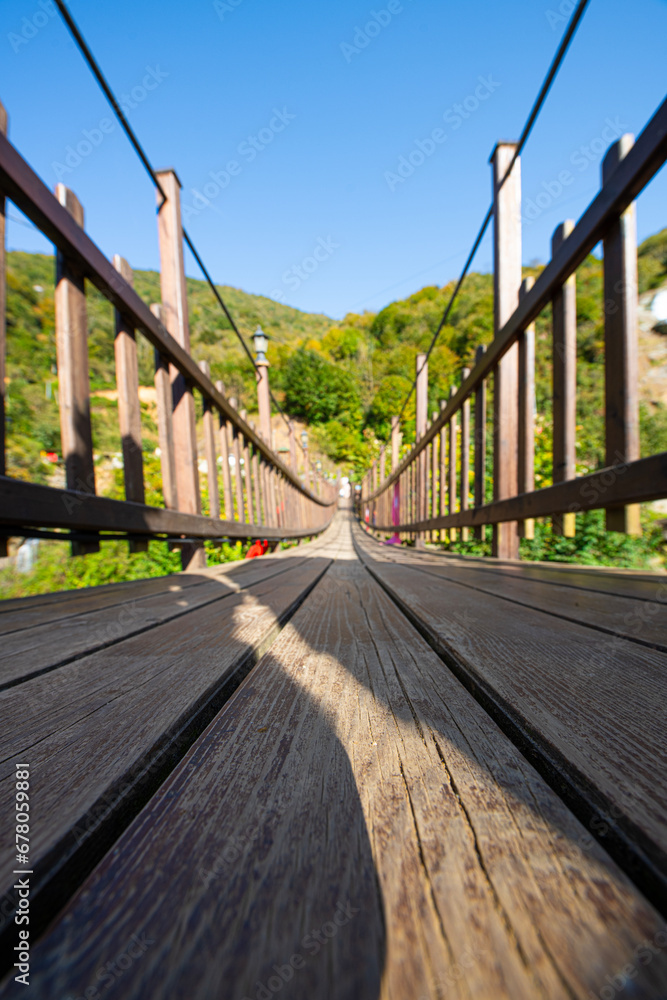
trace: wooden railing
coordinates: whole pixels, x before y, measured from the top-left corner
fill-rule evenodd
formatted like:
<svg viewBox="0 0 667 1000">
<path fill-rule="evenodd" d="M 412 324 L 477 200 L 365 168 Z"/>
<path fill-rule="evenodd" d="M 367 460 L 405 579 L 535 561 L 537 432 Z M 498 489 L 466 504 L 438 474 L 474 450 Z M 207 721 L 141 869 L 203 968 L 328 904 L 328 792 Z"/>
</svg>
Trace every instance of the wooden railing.
<svg viewBox="0 0 667 1000">
<path fill-rule="evenodd" d="M 519 158 L 508 173 L 516 147 L 507 143 L 497 145 L 492 158 L 494 177 L 494 264 L 495 336 L 488 348 L 479 348 L 473 370 L 463 369 L 463 377 L 427 427 L 427 369 L 425 355 L 417 357 L 416 444 L 399 463 L 399 421 L 392 421 L 391 470 L 386 476 L 386 446 L 362 482 L 361 515 L 378 531 L 423 544 L 425 532 L 467 536 L 471 528 L 483 539 L 486 525 L 493 525 L 493 555 L 504 558 L 518 558 L 520 537 L 533 537 L 535 518 L 553 516 L 555 531 L 570 537 L 575 532 L 574 515 L 581 510 L 606 508 L 606 530 L 639 533 L 639 504 L 667 496 L 667 451 L 640 459 L 637 357 L 637 254 L 634 200 L 667 159 L 667 104 L 665 100 L 638 138 L 627 135 L 611 146 L 603 162 L 601 189 L 576 225 L 566 221 L 554 233 L 551 260 L 535 281 L 521 278 L 521 199 Z M 576 270 L 601 239 L 603 243 L 605 367 L 605 469 L 582 476 L 575 475 L 576 379 Z M 553 486 L 534 490 L 535 319 L 551 303 L 553 311 Z M 494 378 L 493 447 L 493 500 L 486 502 L 485 483 L 487 437 L 486 388 L 490 375 Z"/>
<path fill-rule="evenodd" d="M 149 306 L 133 291 L 130 265 L 118 256 L 111 263 L 83 230 L 83 209 L 74 194 L 59 183 L 54 196 L 6 138 L 6 113 L 0 104 L 0 389 L 4 395 L 5 334 L 5 198 L 10 199 L 57 248 L 55 318 L 62 450 L 65 463 L 66 489 L 58 489 L 5 476 L 4 399 L 0 416 L 0 528 L 1 536 L 34 534 L 71 540 L 75 555 L 96 551 L 104 538 L 127 537 L 134 549 L 146 546 L 149 538 L 169 539 L 181 548 L 184 567 L 205 565 L 203 539 L 299 539 L 319 533 L 328 525 L 336 508 L 336 490 L 306 465 L 306 484 L 297 475 L 293 427 L 289 424 L 291 467 L 287 466 L 226 397 L 221 383 L 212 383 L 207 365 L 191 357 L 184 265 L 179 183 L 174 170 L 158 175 L 168 199 L 159 198 L 158 227 L 160 244 L 162 306 Z M 125 501 L 115 500 L 96 495 L 88 365 L 88 338 L 85 285 L 88 280 L 115 306 L 115 349 L 118 410 L 123 452 Z M 145 505 L 136 332 L 145 336 L 155 349 L 155 380 L 164 509 Z M 210 516 L 203 516 L 197 452 L 195 392 L 201 394 Z M 222 485 L 218 477 L 218 457 L 222 459 Z"/>
</svg>

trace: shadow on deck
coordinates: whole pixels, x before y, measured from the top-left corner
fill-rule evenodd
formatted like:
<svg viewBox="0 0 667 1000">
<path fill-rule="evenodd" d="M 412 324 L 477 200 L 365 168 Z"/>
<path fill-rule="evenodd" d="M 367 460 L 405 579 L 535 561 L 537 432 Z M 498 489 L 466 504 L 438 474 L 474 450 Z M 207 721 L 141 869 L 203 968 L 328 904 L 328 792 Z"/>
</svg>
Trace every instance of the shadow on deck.
<svg viewBox="0 0 667 1000">
<path fill-rule="evenodd" d="M 15 764 L 31 765 L 31 926 L 30 994 L 37 997 L 213 998 L 464 998 L 605 997 L 604 989 L 655 999 L 666 996 L 665 855 L 667 844 L 663 713 L 667 643 L 663 578 L 479 563 L 380 547 L 342 512 L 318 542 L 240 567 L 8 604 L 0 612 L 4 657 L 3 807 L 13 810 Z M 3 943 L 14 948 L 12 834 L 3 834 Z M 23 996 L 9 972 L 1 997 Z"/>
</svg>

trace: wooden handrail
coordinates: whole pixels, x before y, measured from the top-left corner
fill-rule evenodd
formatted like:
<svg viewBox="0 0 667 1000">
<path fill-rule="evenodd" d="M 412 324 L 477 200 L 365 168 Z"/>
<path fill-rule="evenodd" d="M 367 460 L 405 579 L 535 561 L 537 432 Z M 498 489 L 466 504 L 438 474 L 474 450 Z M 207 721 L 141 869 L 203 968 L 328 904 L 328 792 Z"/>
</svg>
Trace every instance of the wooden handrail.
<svg viewBox="0 0 667 1000">
<path fill-rule="evenodd" d="M 607 228 L 633 201 L 667 159 L 667 98 L 660 106 L 637 139 L 633 147 L 619 164 L 609 181 L 605 183 L 570 234 L 563 242 L 530 289 L 520 301 L 517 308 L 442 410 L 439 416 L 380 487 L 364 497 L 365 503 L 375 500 L 394 484 L 458 411 L 464 403 L 496 368 L 500 360 L 522 333 L 551 301 L 554 293 L 576 269 L 604 235 Z"/>
<path fill-rule="evenodd" d="M 123 315 L 131 326 L 141 331 L 160 354 L 178 369 L 192 386 L 196 387 L 216 408 L 221 415 L 232 423 L 276 469 L 312 502 L 329 508 L 335 501 L 322 498 L 303 485 L 298 477 L 271 449 L 267 444 L 240 416 L 199 367 L 197 362 L 183 349 L 151 312 L 150 308 L 123 278 L 92 240 L 58 201 L 6 137 L 0 133 L 0 188 L 35 225 Z"/>
</svg>

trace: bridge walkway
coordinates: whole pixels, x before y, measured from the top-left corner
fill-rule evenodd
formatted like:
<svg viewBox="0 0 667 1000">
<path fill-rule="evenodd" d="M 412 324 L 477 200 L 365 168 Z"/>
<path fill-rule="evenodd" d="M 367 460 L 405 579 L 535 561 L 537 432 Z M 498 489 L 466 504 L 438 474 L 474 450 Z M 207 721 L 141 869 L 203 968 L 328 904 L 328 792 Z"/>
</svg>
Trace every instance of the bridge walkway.
<svg viewBox="0 0 667 1000">
<path fill-rule="evenodd" d="M 36 998 L 102 996 L 113 987 L 125 998 L 361 998 L 586 998 L 631 984 L 633 997 L 664 998 L 667 973 L 664 894 L 667 802 L 664 765 L 665 587 L 658 576 L 557 567 L 497 565 L 381 546 L 342 510 L 320 540 L 250 564 L 4 604 L 0 616 L 7 657 L 2 668 L 4 774 L 26 761 L 31 767 L 33 908 L 40 939 L 31 947 L 31 991 Z M 2 834 L 2 890 L 8 900 L 15 879 L 8 831 Z M 9 974 L 0 997 L 23 996 Z"/>
</svg>

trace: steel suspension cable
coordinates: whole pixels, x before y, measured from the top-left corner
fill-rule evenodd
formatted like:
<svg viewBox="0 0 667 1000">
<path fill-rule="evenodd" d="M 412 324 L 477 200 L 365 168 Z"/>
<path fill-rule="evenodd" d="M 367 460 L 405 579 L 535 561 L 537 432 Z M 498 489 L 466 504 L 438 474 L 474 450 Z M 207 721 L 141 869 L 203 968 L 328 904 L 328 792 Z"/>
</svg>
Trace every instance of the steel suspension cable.
<svg viewBox="0 0 667 1000">
<path fill-rule="evenodd" d="M 504 185 L 524 147 L 541 111 L 553 83 L 560 69 L 570 45 L 590 0 L 580 0 L 574 12 L 548 71 L 519 138 L 516 149 L 509 166 L 500 183 L 499 188 Z M 463 269 L 434 334 L 422 365 L 417 373 L 399 414 L 400 421 L 416 387 L 418 376 L 427 364 L 441 332 L 446 324 L 454 304 L 477 251 L 492 218 L 493 218 L 493 203 L 488 210 L 466 261 Z"/>
<path fill-rule="evenodd" d="M 134 149 L 165 203 L 167 198 L 154 169 L 148 157 L 126 117 L 97 61 L 63 0 L 54 0 L 65 23 L 113 110 Z M 210 275 L 188 232 L 183 227 L 183 237 L 213 294 L 223 311 L 233 331 L 236 335 L 255 372 L 257 372 L 257 365 L 247 344 Z M 271 400 L 285 423 L 289 426 L 289 422 L 282 408 L 270 389 Z M 305 452 L 300 441 L 296 443 Z"/>
</svg>

